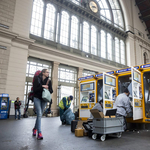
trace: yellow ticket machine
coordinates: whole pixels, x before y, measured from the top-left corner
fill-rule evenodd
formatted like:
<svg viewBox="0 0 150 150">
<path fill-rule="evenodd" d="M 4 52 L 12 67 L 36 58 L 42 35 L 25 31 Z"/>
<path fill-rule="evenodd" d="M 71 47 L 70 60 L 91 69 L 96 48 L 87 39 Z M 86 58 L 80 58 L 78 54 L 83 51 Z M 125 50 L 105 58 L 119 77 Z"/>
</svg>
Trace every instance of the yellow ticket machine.
<svg viewBox="0 0 150 150">
<path fill-rule="evenodd" d="M 146 123 L 150 123 L 150 64 L 144 64 L 146 65 L 142 65 L 140 66 L 141 76 L 142 90 L 143 100 L 142 104 L 143 108 L 143 118 L 142 122 Z"/>
<path fill-rule="evenodd" d="M 79 86 L 79 117 L 83 119 L 81 120 L 88 120 L 86 119 L 90 117 L 90 108 L 91 110 L 94 106 L 96 102 L 97 104 L 97 89 L 96 91 L 97 87 L 97 81 L 94 76 L 95 75 L 90 75 L 92 76 L 82 77 L 78 79 L 80 81 Z"/>
<path fill-rule="evenodd" d="M 142 82 L 141 77 L 142 79 L 142 74 L 140 70 L 139 72 L 139 66 L 134 66 L 136 67 L 125 68 L 127 69 L 121 69 L 116 71 L 116 78 L 117 92 L 117 96 L 122 93 L 123 93 L 124 89 L 127 88 L 129 90 L 130 94 L 129 96 L 131 104 L 133 107 L 133 113 L 129 114 L 127 117 L 127 122 L 136 123 L 142 123 L 143 119 L 143 107 L 142 102 L 143 104 L 142 89 Z"/>
<path fill-rule="evenodd" d="M 103 99 L 103 112 L 105 115 L 106 111 L 106 110 L 111 109 L 113 108 L 113 104 L 116 96 L 116 77 L 111 74 L 114 74 L 114 71 L 109 71 L 111 72 L 97 74 L 96 73 L 95 78 L 97 78 L 97 101 L 99 101 Z"/>
</svg>

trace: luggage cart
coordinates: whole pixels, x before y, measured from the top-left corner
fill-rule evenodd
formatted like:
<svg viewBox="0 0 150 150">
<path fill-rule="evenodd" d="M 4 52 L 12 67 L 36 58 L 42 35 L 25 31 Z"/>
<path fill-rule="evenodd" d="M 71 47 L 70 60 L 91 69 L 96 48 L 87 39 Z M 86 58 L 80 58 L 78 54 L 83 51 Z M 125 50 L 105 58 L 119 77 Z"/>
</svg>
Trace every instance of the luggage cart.
<svg viewBox="0 0 150 150">
<path fill-rule="evenodd" d="M 122 133 L 123 131 L 124 133 L 123 124 L 124 118 L 122 117 L 116 117 L 118 118 L 114 117 L 116 118 L 94 118 L 93 121 L 93 132 L 92 139 L 96 140 L 94 139 L 96 139 L 98 134 L 100 134 L 100 139 L 101 141 L 105 141 L 106 137 L 106 135 L 111 134 L 116 134 L 117 137 L 120 138 Z"/>
</svg>

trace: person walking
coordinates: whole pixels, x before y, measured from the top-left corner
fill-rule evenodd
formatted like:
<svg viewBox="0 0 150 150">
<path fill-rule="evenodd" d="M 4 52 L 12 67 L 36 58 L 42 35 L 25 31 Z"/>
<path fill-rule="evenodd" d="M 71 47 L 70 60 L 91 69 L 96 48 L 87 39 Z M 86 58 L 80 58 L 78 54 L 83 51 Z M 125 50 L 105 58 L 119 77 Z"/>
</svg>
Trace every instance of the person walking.
<svg viewBox="0 0 150 150">
<path fill-rule="evenodd" d="M 19 121 L 21 117 L 21 113 L 20 108 L 21 102 L 19 101 L 19 97 L 17 97 L 15 103 L 14 102 L 15 108 L 15 118 L 17 121 L 17 111 L 19 113 L 18 118 Z"/>
<path fill-rule="evenodd" d="M 43 113 L 45 106 L 46 108 L 47 102 L 45 102 L 42 98 L 42 93 L 44 88 L 48 89 L 51 94 L 53 93 L 52 84 L 50 79 L 49 81 L 49 71 L 47 69 L 43 69 L 39 75 L 35 77 L 35 79 L 33 83 L 33 87 L 34 99 L 34 104 L 36 111 L 37 116 L 34 128 L 33 129 L 33 136 L 36 136 L 37 131 L 38 132 L 37 139 L 42 141 L 43 137 L 41 130 L 41 118 L 43 114 Z M 47 86 L 47 82 L 48 80 L 48 84 Z"/>
<path fill-rule="evenodd" d="M 71 95 L 67 97 L 63 97 L 59 104 L 60 114 L 60 120 L 62 121 L 62 125 L 66 124 L 66 120 L 62 117 L 65 111 L 70 107 L 71 103 L 72 99 L 73 101 L 73 96 Z"/>
<path fill-rule="evenodd" d="M 116 112 L 116 117 L 121 117 L 122 115 L 124 119 L 123 126 L 125 132 L 127 128 L 127 126 L 126 119 L 124 118 L 128 115 L 126 114 L 129 113 L 132 111 L 131 106 L 130 100 L 128 96 L 129 96 L 130 93 L 129 92 L 127 88 L 124 90 L 124 93 L 119 94 L 117 97 L 113 107 L 113 108 L 118 110 Z"/>
</svg>

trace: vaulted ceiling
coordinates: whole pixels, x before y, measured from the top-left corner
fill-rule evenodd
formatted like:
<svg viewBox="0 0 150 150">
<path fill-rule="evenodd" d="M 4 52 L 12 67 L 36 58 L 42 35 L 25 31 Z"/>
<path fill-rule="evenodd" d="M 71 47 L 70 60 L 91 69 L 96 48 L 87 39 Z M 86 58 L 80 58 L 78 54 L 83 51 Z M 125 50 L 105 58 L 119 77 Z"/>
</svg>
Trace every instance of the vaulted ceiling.
<svg viewBox="0 0 150 150">
<path fill-rule="evenodd" d="M 143 23 L 144 21 L 146 25 L 146 27 L 145 31 L 148 31 L 149 33 L 148 35 L 147 33 L 147 35 L 150 40 L 150 4 L 150 0 L 135 0 L 136 4 L 138 7 L 140 11 L 139 16 L 139 17 Z"/>
</svg>

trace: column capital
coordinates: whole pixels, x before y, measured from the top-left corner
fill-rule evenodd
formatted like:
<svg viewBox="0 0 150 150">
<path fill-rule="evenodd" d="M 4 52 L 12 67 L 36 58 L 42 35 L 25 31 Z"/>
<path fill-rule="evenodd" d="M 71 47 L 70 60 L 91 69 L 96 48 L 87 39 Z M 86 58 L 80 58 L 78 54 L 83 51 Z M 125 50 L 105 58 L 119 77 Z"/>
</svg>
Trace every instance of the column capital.
<svg viewBox="0 0 150 150">
<path fill-rule="evenodd" d="M 59 65 L 61 63 L 54 61 L 53 60 L 53 65 Z"/>
</svg>

